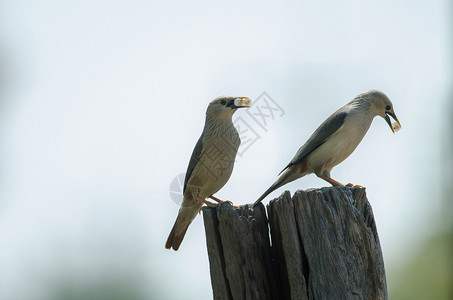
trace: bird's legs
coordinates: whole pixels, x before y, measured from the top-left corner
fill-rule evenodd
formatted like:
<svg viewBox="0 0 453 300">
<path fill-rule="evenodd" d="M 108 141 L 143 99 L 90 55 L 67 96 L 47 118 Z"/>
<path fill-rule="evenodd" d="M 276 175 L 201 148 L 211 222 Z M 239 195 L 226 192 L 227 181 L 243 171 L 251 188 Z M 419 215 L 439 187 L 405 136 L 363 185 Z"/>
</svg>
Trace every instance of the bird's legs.
<svg viewBox="0 0 453 300">
<path fill-rule="evenodd" d="M 227 201 L 220 200 L 220 199 L 212 195 L 208 197 L 214 200 L 220 204 L 227 203 L 228 203 L 234 207 L 234 208 L 238 208 L 238 206 L 233 205 L 233 203 L 232 202 L 227 200 Z"/>
<path fill-rule="evenodd" d="M 233 205 L 231 201 L 223 201 L 215 197 L 211 196 L 208 198 L 210 198 L 218 202 L 219 203 L 213 203 L 201 197 L 195 196 L 195 199 L 205 204 L 209 207 L 215 208 L 224 203 L 230 203 L 234 208 L 238 208 L 238 207 Z"/>
<path fill-rule="evenodd" d="M 210 198 L 221 204 L 225 203 L 229 203 L 232 204 L 232 202 L 230 201 L 225 201 L 221 200 L 218 198 L 212 195 L 208 197 Z"/>
<path fill-rule="evenodd" d="M 197 200 L 205 204 L 209 207 L 214 207 L 214 208 L 219 206 L 219 204 L 210 202 L 211 201 L 207 201 L 207 200 L 197 196 L 195 196 L 196 200 Z"/>
<path fill-rule="evenodd" d="M 316 175 L 320 178 L 323 179 L 331 184 L 333 185 L 331 186 L 341 186 L 352 187 L 361 188 L 363 187 L 359 185 L 355 185 L 351 183 L 349 183 L 345 185 L 329 177 L 322 175 Z"/>
<path fill-rule="evenodd" d="M 318 176 L 318 177 L 328 182 L 333 186 L 343 186 L 345 185 L 329 177 L 322 175 L 315 174 Z"/>
</svg>

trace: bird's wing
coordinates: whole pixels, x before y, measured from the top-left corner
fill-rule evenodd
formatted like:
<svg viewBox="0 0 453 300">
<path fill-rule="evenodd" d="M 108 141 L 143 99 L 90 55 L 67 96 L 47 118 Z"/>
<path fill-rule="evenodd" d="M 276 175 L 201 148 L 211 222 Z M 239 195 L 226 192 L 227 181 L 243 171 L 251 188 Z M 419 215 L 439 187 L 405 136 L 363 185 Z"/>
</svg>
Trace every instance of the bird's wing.
<svg viewBox="0 0 453 300">
<path fill-rule="evenodd" d="M 196 166 L 203 148 L 203 133 L 198 140 L 196 145 L 191 156 L 187 170 L 184 182 L 183 191 L 183 195 L 185 192 L 185 190 L 189 179 L 195 167 Z"/>
<path fill-rule="evenodd" d="M 341 109 L 334 113 L 320 125 L 303 146 L 301 146 L 296 154 L 289 164 L 279 173 L 281 173 L 288 168 L 293 165 L 298 163 L 304 159 L 308 155 L 321 145 L 332 135 L 341 128 L 344 123 L 345 118 L 347 113 Z"/>
</svg>

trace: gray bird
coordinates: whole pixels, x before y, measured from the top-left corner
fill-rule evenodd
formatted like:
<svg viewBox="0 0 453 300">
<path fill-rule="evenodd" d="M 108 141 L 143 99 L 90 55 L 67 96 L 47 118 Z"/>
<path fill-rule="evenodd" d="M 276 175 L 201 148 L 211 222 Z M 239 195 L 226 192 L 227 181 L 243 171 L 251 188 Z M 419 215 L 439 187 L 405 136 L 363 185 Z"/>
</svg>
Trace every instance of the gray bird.
<svg viewBox="0 0 453 300">
<path fill-rule="evenodd" d="M 331 178 L 330 171 L 337 165 L 346 159 L 355 149 L 364 137 L 370 126 L 375 116 L 381 116 L 387 121 L 393 133 L 402 127 L 394 112 L 392 103 L 389 99 L 383 92 L 376 90 L 370 90 L 356 96 L 353 100 L 335 112 L 319 126 L 302 147 L 300 147 L 297 153 L 287 166 L 280 172 L 278 180 L 253 204 L 253 208 L 266 197 L 269 193 L 286 184 L 311 173 L 315 173 L 320 178 L 325 180 L 334 186 L 344 186 L 341 183 Z M 392 126 L 390 115 L 396 122 Z M 347 186 L 353 186 L 351 183 Z"/>
<path fill-rule="evenodd" d="M 204 129 L 192 153 L 186 174 L 183 189 L 183 200 L 176 220 L 166 242 L 165 248 L 170 249 L 172 248 L 177 251 L 183 239 L 188 227 L 201 209 L 202 205 L 214 206 L 218 205 L 206 200 L 208 197 L 220 203 L 224 202 L 213 196 L 218 191 L 226 184 L 230 177 L 233 169 L 235 159 L 240 142 L 240 138 L 238 132 L 234 126 L 232 120 L 232 116 L 237 109 L 243 107 L 249 107 L 252 101 L 246 97 L 240 97 L 222 96 L 215 99 L 208 105 Z"/>
</svg>

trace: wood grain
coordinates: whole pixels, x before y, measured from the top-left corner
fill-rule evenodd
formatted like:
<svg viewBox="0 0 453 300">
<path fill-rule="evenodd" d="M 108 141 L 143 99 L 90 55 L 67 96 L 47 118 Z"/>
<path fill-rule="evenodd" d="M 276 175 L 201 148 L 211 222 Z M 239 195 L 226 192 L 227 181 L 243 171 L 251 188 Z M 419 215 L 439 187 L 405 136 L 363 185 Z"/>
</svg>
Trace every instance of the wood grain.
<svg viewBox="0 0 453 300">
<path fill-rule="evenodd" d="M 214 299 L 387 299 L 387 290 L 382 252 L 371 206 L 367 200 L 364 188 L 332 187 L 295 192 L 292 198 L 289 192 L 284 192 L 279 198 L 271 200 L 267 208 L 267 216 L 263 203 L 252 210 L 247 205 L 234 209 L 230 204 L 224 204 L 216 208 L 203 207 L 203 213 Z"/>
</svg>

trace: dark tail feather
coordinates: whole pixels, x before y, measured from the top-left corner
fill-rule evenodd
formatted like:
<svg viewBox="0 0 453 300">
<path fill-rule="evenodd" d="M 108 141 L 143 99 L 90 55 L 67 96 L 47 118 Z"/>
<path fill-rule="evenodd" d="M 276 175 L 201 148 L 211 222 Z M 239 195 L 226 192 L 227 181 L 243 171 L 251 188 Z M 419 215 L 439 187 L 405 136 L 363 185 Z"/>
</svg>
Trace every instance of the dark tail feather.
<svg viewBox="0 0 453 300">
<path fill-rule="evenodd" d="M 165 246 L 166 249 L 170 249 L 173 248 L 173 250 L 177 251 L 179 248 L 184 238 L 186 232 L 190 224 L 187 225 L 184 230 L 180 234 L 176 235 L 176 221 L 167 239 Z"/>
<path fill-rule="evenodd" d="M 168 237 L 165 247 L 169 249 L 173 248 L 175 251 L 178 250 L 183 239 L 189 226 L 194 219 L 197 215 L 203 205 L 202 201 L 192 200 L 184 198 L 183 202 L 173 227 Z"/>
<path fill-rule="evenodd" d="M 289 181 L 286 181 L 290 173 L 288 172 L 284 173 L 283 173 L 274 184 L 263 193 L 254 203 L 252 207 L 253 209 L 259 203 L 269 194 L 280 187 L 287 183 Z"/>
</svg>

